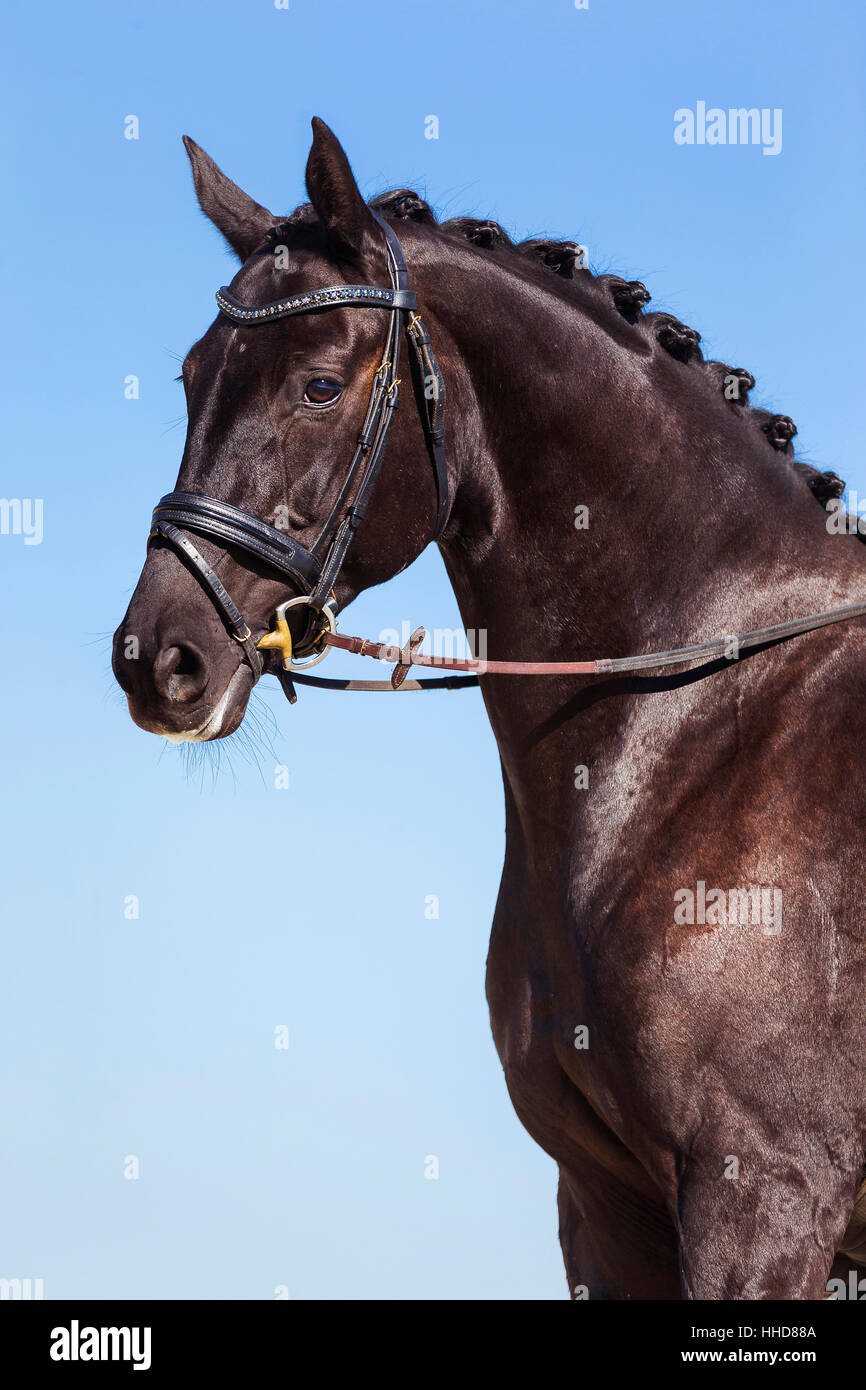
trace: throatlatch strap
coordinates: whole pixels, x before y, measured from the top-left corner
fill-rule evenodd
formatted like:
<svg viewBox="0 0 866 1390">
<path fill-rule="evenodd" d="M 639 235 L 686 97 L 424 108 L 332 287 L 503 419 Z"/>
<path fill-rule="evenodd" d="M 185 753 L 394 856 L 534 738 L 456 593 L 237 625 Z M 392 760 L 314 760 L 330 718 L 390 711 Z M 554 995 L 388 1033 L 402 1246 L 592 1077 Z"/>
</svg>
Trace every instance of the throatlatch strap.
<svg viewBox="0 0 866 1390">
<path fill-rule="evenodd" d="M 407 337 L 414 351 L 413 371 L 418 372 L 415 386 L 417 398 L 424 403 L 422 417 L 435 474 L 438 499 L 437 521 L 434 539 L 438 539 L 444 529 L 448 516 L 449 494 L 444 445 L 445 441 L 445 385 L 441 370 L 432 348 L 431 340 L 420 318 L 413 314 L 407 330 Z"/>
</svg>

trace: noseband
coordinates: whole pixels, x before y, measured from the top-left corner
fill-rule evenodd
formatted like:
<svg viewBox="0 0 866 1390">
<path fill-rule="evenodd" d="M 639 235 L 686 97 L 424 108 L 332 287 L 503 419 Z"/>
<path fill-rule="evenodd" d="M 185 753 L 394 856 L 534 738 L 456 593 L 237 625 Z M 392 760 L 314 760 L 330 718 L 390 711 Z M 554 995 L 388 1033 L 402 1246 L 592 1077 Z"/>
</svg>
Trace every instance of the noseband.
<svg viewBox="0 0 866 1390">
<path fill-rule="evenodd" d="M 254 515 L 217 498 L 179 490 L 163 496 L 153 512 L 151 538 L 160 537 L 192 568 L 220 613 L 232 637 L 239 643 L 257 681 L 265 669 L 258 649 L 278 649 L 286 671 L 298 665 L 295 656 L 307 657 L 302 666 L 317 664 L 330 649 L 323 639 L 336 630 L 333 589 L 358 526 L 362 521 L 382 465 L 399 397 L 398 365 L 403 332 L 414 353 L 413 384 L 435 474 L 438 499 L 435 539 L 442 533 L 449 512 L 449 492 L 444 450 L 445 384 L 429 338 L 416 309 L 417 296 L 410 288 L 406 263 L 398 237 L 378 213 L 370 210 L 386 237 L 391 288 L 347 284 L 313 290 L 260 306 L 243 305 L 223 286 L 215 297 L 223 316 L 244 327 L 331 308 L 371 308 L 389 311 L 390 318 L 383 356 L 375 372 L 368 407 L 346 477 L 311 549 Z M 189 530 L 248 552 L 290 583 L 298 595 L 277 607 L 275 631 L 266 634 L 256 647 L 248 624 L 214 571 L 187 535 Z M 307 606 L 311 620 L 294 650 L 285 611 L 294 606 Z"/>
</svg>

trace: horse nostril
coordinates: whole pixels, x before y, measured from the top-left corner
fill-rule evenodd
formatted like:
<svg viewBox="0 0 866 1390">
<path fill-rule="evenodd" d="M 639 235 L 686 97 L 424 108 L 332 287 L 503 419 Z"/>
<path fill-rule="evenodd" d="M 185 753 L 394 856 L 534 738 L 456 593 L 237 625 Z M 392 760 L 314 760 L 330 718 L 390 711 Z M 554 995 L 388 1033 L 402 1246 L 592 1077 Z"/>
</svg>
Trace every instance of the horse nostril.
<svg viewBox="0 0 866 1390">
<path fill-rule="evenodd" d="M 207 683 L 207 672 L 202 655 L 196 648 L 188 644 L 178 644 L 161 649 L 153 664 L 153 679 L 156 690 L 165 699 L 178 703 L 187 703 L 196 699 L 203 691 Z"/>
</svg>

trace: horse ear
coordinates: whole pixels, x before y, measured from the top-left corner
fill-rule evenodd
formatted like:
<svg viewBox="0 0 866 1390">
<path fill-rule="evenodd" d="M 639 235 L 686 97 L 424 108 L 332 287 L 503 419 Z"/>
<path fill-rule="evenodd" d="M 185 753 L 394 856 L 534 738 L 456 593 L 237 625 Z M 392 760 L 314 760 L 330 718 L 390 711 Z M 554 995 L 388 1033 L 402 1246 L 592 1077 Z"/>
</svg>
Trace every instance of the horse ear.
<svg viewBox="0 0 866 1390">
<path fill-rule="evenodd" d="M 323 121 L 315 116 L 312 120 L 313 140 L 306 168 L 306 186 L 312 204 L 338 259 L 360 261 L 366 236 L 376 236 L 376 224 L 359 190 L 345 153 L 337 138 Z"/>
<path fill-rule="evenodd" d="M 195 188 L 201 209 L 222 234 L 242 262 L 264 241 L 268 231 L 278 220 L 265 208 L 257 203 L 225 176 L 213 160 L 189 136 L 184 136 L 183 141 L 191 163 Z"/>
</svg>

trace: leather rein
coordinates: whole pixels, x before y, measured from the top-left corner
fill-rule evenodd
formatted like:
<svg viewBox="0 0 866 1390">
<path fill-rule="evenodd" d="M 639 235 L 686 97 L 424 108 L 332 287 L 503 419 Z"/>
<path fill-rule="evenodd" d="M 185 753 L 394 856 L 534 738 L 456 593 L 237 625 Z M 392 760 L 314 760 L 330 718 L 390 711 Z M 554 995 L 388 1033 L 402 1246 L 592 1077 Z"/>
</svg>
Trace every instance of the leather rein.
<svg viewBox="0 0 866 1390">
<path fill-rule="evenodd" d="M 390 681 L 331 680 L 294 675 L 300 683 L 318 685 L 329 689 L 379 691 L 406 689 L 414 690 L 434 688 L 453 689 L 477 684 L 479 675 L 493 674 L 534 676 L 601 675 L 619 675 L 719 658 L 736 660 L 741 650 L 772 644 L 829 625 L 866 615 L 866 602 L 859 602 L 764 628 L 675 649 L 671 649 L 630 657 L 568 662 L 533 662 L 443 658 L 421 653 L 417 650 L 426 635 L 424 628 L 417 629 L 403 648 L 343 634 L 326 633 L 323 640 L 330 646 L 389 663 L 395 663 Z M 431 680 L 406 680 L 412 665 L 471 674 Z"/>
<path fill-rule="evenodd" d="M 238 642 L 257 682 L 266 669 L 260 651 L 277 651 L 283 659 L 276 673 L 290 702 L 296 702 L 295 683 L 335 690 L 382 691 L 454 689 L 477 685 L 480 674 L 536 676 L 617 675 L 717 658 L 735 659 L 739 651 L 781 641 L 828 625 L 866 615 L 866 602 L 852 604 L 742 634 L 638 656 L 566 662 L 532 662 L 445 658 L 420 653 L 426 630 L 417 628 L 403 648 L 338 633 L 334 587 L 380 472 L 399 397 L 398 364 L 403 333 L 412 351 L 412 381 L 435 475 L 438 502 L 434 540 L 440 536 L 449 516 L 450 496 L 444 449 L 444 380 L 427 333 L 417 313 L 417 297 L 410 287 L 406 263 L 397 234 L 373 208 L 370 212 L 385 233 L 391 288 L 344 284 L 301 293 L 261 306 L 244 305 L 223 286 L 215 297 L 221 314 L 242 327 L 336 307 L 364 307 L 388 310 L 390 317 L 383 357 L 376 370 L 365 417 L 348 473 L 311 549 L 252 514 L 219 499 L 179 490 L 165 495 L 154 509 L 149 540 L 161 538 L 185 561 L 211 597 L 231 636 Z M 277 606 L 274 627 L 255 644 L 249 627 L 214 570 L 188 537 L 189 530 L 249 552 L 287 580 L 300 593 Z M 333 647 L 394 665 L 390 680 L 341 680 L 309 676 L 305 670 L 321 661 Z M 292 639 L 286 612 L 295 607 L 307 608 L 308 622 L 300 638 Z M 412 665 L 459 673 L 435 679 L 408 679 Z"/>
</svg>

